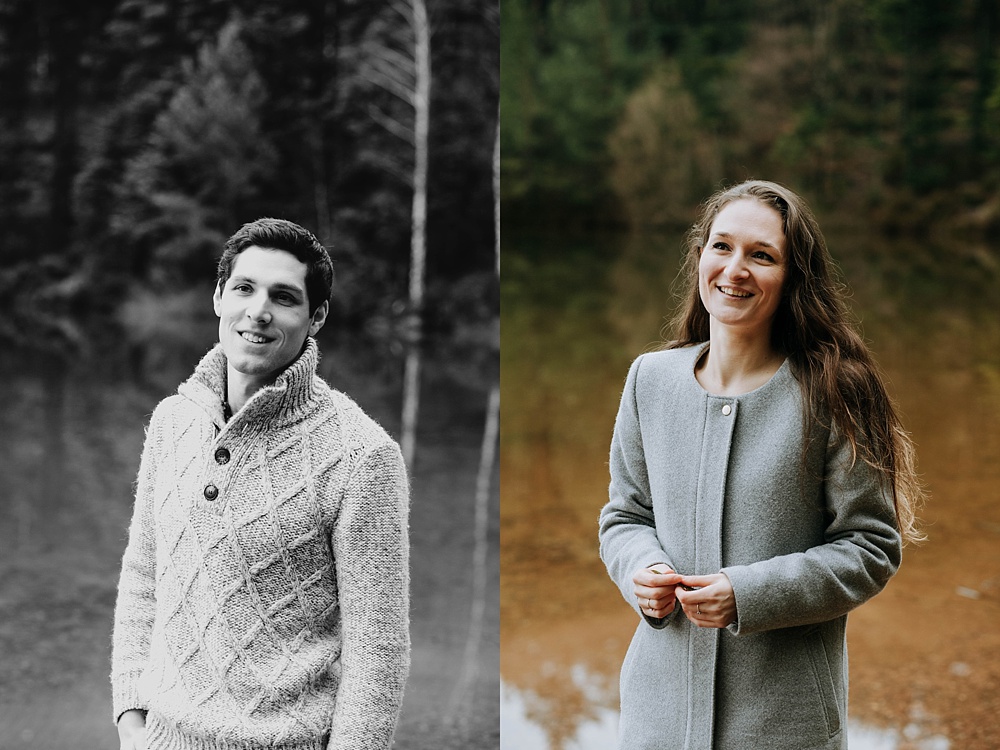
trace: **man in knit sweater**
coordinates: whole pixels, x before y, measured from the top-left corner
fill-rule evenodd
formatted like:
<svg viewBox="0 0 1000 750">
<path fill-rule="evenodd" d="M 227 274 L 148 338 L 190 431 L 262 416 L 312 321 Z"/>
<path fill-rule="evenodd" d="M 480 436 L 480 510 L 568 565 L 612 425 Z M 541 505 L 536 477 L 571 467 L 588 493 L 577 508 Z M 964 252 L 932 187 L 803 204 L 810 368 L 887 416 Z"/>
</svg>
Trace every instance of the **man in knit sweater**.
<svg viewBox="0 0 1000 750">
<path fill-rule="evenodd" d="M 333 269 L 326 250 L 309 231 L 284 220 L 262 219 L 244 226 L 225 243 L 214 299 L 221 341 L 201 361 L 193 375 L 155 409 L 149 425 L 136 488 L 135 506 L 121 572 L 115 616 L 112 665 L 113 709 L 123 750 L 376 750 L 390 747 L 409 665 L 408 596 L 407 478 L 397 444 L 347 396 L 330 388 L 315 372 L 319 354 L 313 338 L 327 318 Z"/>
</svg>

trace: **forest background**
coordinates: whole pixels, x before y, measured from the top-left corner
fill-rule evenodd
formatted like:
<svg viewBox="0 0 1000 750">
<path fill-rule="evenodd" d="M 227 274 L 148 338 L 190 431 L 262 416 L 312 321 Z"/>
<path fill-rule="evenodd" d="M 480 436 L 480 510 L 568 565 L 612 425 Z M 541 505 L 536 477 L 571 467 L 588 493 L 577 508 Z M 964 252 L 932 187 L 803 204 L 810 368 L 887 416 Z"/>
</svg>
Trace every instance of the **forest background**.
<svg viewBox="0 0 1000 750">
<path fill-rule="evenodd" d="M 0 17 L 0 298 L 6 311 L 0 330 L 15 342 L 61 348 L 82 344 L 96 328 L 88 319 L 126 321 L 135 334 L 149 336 L 179 326 L 162 321 L 164 311 L 182 315 L 191 306 L 191 284 L 210 282 L 223 241 L 243 223 L 263 216 L 278 216 L 302 223 L 330 247 L 337 271 L 332 320 L 339 326 L 389 328 L 408 313 L 413 154 L 413 107 L 381 73 L 387 63 L 412 74 L 413 31 L 399 5 L 346 0 L 243 1 L 239 0 L 96 0 L 86 4 L 1 0 Z M 427 291 L 425 309 L 428 326 L 442 328 L 454 319 L 486 321 L 496 315 L 493 160 L 497 124 L 499 11 L 490 3 L 430 0 L 432 82 L 427 197 Z"/>
<path fill-rule="evenodd" d="M 850 312 L 877 359 L 914 442 L 930 500 L 920 514 L 930 540 L 906 551 L 900 571 L 883 593 L 850 615 L 851 703 L 846 725 L 852 748 L 875 750 L 991 749 L 1000 746 L 1000 632 L 993 625 L 1000 611 L 1000 316 L 1000 5 L 986 0 L 836 0 L 789 3 L 772 0 L 504 0 L 501 38 L 501 195 L 503 222 L 501 305 L 501 730 L 503 750 L 599 750 L 613 745 L 618 721 L 618 677 L 637 618 L 608 579 L 598 554 L 597 517 L 607 500 L 608 448 L 626 371 L 638 354 L 660 348 L 680 293 L 676 275 L 699 203 L 721 187 L 751 178 L 779 180 L 803 196 L 816 212 L 848 294 Z"/>
<path fill-rule="evenodd" d="M 499 733 L 498 484 L 494 477 L 499 403 L 497 238 L 495 188 L 499 74 L 499 4 L 494 0 L 171 0 L 0 0 L 0 337 L 5 345 L 0 364 L 5 394 L 0 420 L 0 669 L 0 748 L 117 748 L 108 676 L 114 605 L 146 423 L 158 402 L 176 389 L 219 337 L 210 299 L 223 241 L 244 223 L 266 215 L 290 219 L 311 229 L 330 250 L 336 272 L 331 314 L 319 338 L 319 376 L 354 400 L 401 443 L 410 476 L 411 669 L 395 741 L 399 749 L 489 747 Z M 421 304 L 410 289 L 413 250 L 420 235 L 426 263 Z M 424 102 L 428 105 L 426 185 L 420 174 Z M 430 95 L 423 96 L 421 71 L 430 70 Z"/>
<path fill-rule="evenodd" d="M 502 64 L 502 191 L 505 225 L 553 224 L 571 216 L 578 225 L 611 222 L 649 227 L 690 222 L 695 206 L 722 183 L 758 176 L 791 184 L 826 214 L 870 220 L 881 229 L 918 234 L 929 228 L 987 230 L 1000 226 L 1000 6 L 988 0 L 836 0 L 828 2 L 633 0 L 509 0 L 503 7 Z"/>
</svg>

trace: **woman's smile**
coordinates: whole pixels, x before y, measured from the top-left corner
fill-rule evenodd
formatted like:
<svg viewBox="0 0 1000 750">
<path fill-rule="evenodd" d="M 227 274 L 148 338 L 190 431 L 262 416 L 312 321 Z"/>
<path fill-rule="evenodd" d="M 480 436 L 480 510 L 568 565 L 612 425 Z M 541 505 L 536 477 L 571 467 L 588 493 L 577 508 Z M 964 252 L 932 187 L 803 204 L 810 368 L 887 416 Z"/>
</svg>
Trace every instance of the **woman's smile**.
<svg viewBox="0 0 1000 750">
<path fill-rule="evenodd" d="M 717 286 L 717 289 L 727 296 L 738 298 L 746 298 L 754 296 L 751 292 L 732 287 L 722 286 Z"/>
</svg>

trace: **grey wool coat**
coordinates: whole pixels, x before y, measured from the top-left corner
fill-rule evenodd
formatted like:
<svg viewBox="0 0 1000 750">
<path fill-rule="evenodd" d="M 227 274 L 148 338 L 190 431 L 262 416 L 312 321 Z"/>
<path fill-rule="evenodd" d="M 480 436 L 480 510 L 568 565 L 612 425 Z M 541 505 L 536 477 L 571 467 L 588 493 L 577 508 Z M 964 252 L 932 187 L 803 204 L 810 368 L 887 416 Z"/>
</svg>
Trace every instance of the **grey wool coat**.
<svg viewBox="0 0 1000 750">
<path fill-rule="evenodd" d="M 821 425 L 812 425 L 810 440 L 805 439 L 801 390 L 787 360 L 768 383 L 747 394 L 725 397 L 708 394 L 696 380 L 693 368 L 708 344 L 641 355 L 630 368 L 617 417 L 610 454 L 610 498 L 600 515 L 600 551 L 608 570 L 626 600 L 640 615 L 631 577 L 638 569 L 661 562 L 684 574 L 704 575 L 724 572 L 733 583 L 738 621 L 724 630 L 694 627 L 679 607 L 661 621 L 642 616 L 621 668 L 619 746 L 624 750 L 828 750 L 846 748 L 848 674 L 845 632 L 847 613 L 880 591 L 899 566 L 902 545 L 890 496 L 866 463 L 853 460 L 849 444 Z"/>
</svg>

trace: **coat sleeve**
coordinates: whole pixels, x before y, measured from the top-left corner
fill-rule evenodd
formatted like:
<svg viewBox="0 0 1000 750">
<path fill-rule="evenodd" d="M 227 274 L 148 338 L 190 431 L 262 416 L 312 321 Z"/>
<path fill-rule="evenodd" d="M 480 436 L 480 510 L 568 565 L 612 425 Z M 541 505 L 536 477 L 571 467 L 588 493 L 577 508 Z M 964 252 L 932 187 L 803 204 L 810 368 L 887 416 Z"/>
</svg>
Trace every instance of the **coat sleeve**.
<svg viewBox="0 0 1000 750">
<path fill-rule="evenodd" d="M 391 746 L 409 667 L 410 651 L 409 620 L 409 553 L 408 530 L 409 492 L 405 468 L 398 446 L 389 442 L 371 450 L 354 470 L 346 488 L 331 536 L 337 570 L 337 580 L 343 627 L 342 672 L 332 720 L 329 750 L 385 750 Z"/>
<path fill-rule="evenodd" d="M 674 568 L 656 533 L 654 514 L 640 427 L 636 392 L 642 355 L 633 362 L 628 374 L 613 432 L 609 463 L 611 479 L 609 487 L 609 501 L 600 512 L 599 525 L 600 553 L 611 578 L 619 588 L 626 602 L 653 627 L 662 628 L 675 616 L 680 607 L 665 618 L 650 618 L 640 611 L 633 589 L 632 575 L 641 568 L 662 563 Z"/>
<path fill-rule="evenodd" d="M 737 635 L 827 621 L 844 615 L 880 592 L 897 570 L 901 560 L 902 544 L 890 493 L 874 469 L 859 458 L 855 459 L 849 442 L 833 432 L 827 446 L 827 475 L 824 482 L 824 498 L 827 518 L 823 543 L 803 552 L 779 556 L 752 564 L 723 568 L 734 588 L 739 620 L 728 628 Z"/>
<path fill-rule="evenodd" d="M 156 455 L 160 442 L 159 411 L 153 415 L 147 432 L 135 488 L 134 508 L 120 574 L 115 611 L 112 642 L 112 688 L 113 718 L 116 723 L 123 712 L 132 709 L 146 710 L 146 704 L 139 694 L 138 682 L 147 662 L 155 612 L 155 574 L 156 544 L 153 514 L 153 495 L 156 473 Z"/>
</svg>

